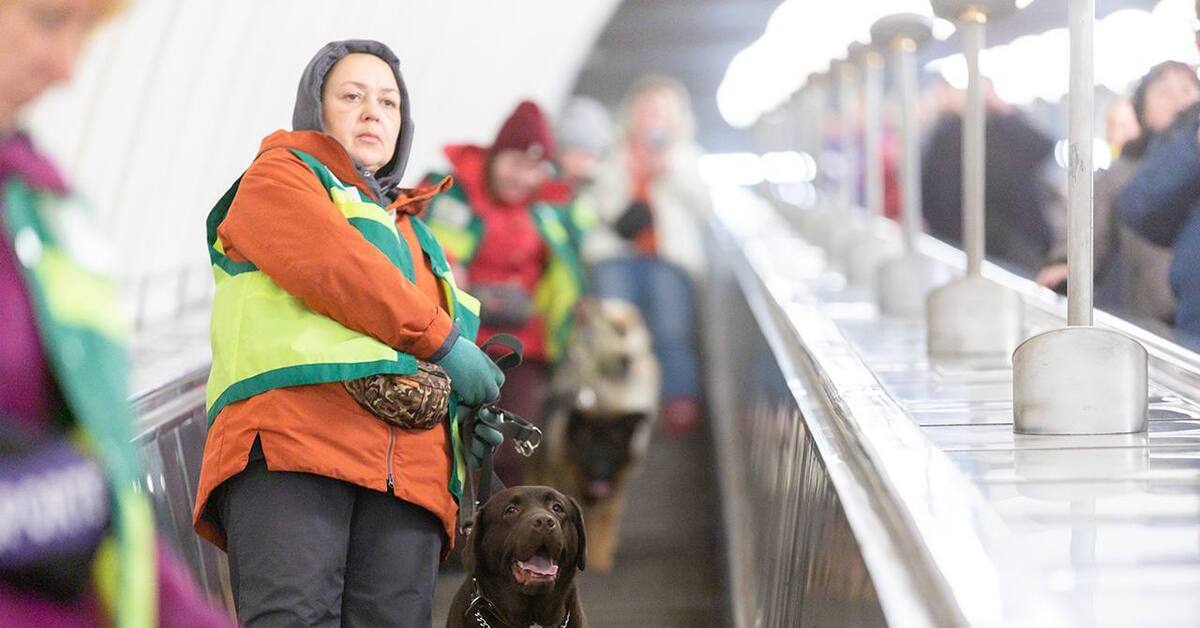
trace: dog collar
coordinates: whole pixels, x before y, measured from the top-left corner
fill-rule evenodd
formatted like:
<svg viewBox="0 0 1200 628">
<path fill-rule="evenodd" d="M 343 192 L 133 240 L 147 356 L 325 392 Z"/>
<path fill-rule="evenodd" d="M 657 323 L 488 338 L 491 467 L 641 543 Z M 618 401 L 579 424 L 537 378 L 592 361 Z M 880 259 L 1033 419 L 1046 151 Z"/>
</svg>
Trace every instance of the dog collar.
<svg viewBox="0 0 1200 628">
<path fill-rule="evenodd" d="M 498 609 L 494 603 L 484 596 L 477 579 L 472 578 L 472 594 L 464 615 L 468 628 L 517 628 L 501 620 Z M 553 628 L 567 628 L 571 618 L 570 610 L 568 609 L 563 621 Z M 531 624 L 526 628 L 545 628 L 539 624 Z"/>
</svg>

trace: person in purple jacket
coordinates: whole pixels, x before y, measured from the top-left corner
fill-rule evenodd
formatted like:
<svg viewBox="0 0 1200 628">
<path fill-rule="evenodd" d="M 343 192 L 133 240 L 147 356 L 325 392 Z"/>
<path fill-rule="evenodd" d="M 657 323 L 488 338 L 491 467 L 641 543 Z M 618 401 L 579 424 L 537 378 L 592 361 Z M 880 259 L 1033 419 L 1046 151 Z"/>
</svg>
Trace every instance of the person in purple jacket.
<svg viewBox="0 0 1200 628">
<path fill-rule="evenodd" d="M 115 12 L 120 0 L 0 0 L 0 626 L 114 626 L 122 628 L 233 626 L 229 615 L 212 607 L 196 587 L 182 562 L 156 536 L 149 502 L 132 488 L 141 476 L 130 440 L 132 414 L 126 401 L 127 361 L 120 339 L 123 327 L 111 282 L 105 277 L 94 230 L 78 229 L 81 214 L 60 174 L 17 127 L 18 114 L 50 86 L 69 79 L 84 41 L 99 21 Z"/>
</svg>

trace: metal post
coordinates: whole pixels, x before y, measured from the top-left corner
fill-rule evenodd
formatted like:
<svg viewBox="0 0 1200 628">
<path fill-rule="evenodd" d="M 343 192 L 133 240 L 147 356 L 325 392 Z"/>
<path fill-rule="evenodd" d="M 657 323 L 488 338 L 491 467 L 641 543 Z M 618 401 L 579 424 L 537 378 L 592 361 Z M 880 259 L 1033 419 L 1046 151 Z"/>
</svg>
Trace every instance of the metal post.
<svg viewBox="0 0 1200 628">
<path fill-rule="evenodd" d="M 839 146 L 842 165 L 839 184 L 839 198 L 842 208 L 848 212 L 852 212 L 854 182 L 854 164 L 851 131 L 853 122 L 852 113 L 854 106 L 854 68 L 849 62 L 844 62 L 838 65 L 837 73 L 839 81 L 838 89 L 840 130 L 839 137 L 840 142 Z"/>
<path fill-rule="evenodd" d="M 985 253 L 984 187 L 985 183 L 985 131 L 986 121 L 979 63 L 979 56 L 984 44 L 984 34 L 987 15 L 972 7 L 961 16 L 961 29 L 968 75 L 968 85 L 963 117 L 962 191 L 963 195 L 963 212 L 962 216 L 964 248 L 968 259 L 967 276 L 979 276 Z"/>
<path fill-rule="evenodd" d="M 1118 332 L 1092 325 L 1092 133 L 1094 0 L 1069 0 L 1070 55 L 1070 107 L 1068 175 L 1070 216 L 1068 326 L 1039 334 L 1018 346 L 1013 359 L 1013 382 L 1014 432 L 1026 434 L 1118 434 L 1147 432 L 1148 422 L 1148 353 L 1140 343 Z"/>
<path fill-rule="evenodd" d="M 905 248 L 912 253 L 921 227 L 921 180 L 920 143 L 916 117 L 917 77 L 915 54 L 917 44 L 910 38 L 899 38 L 893 45 L 895 79 L 900 94 L 901 126 L 901 135 L 903 147 L 902 172 L 902 214 Z"/>
<path fill-rule="evenodd" d="M 1072 0 L 1069 6 L 1070 44 L 1070 64 L 1068 182 L 1069 215 L 1068 262 L 1068 326 L 1087 326 L 1093 323 L 1093 96 L 1093 44 L 1094 0 Z"/>
<path fill-rule="evenodd" d="M 1006 2 L 997 0 L 991 7 L 968 4 L 963 8 L 942 5 L 945 13 L 954 7 L 958 18 L 968 75 L 967 97 L 963 113 L 962 180 L 962 206 L 963 246 L 967 259 L 967 275 L 931 293 L 927 305 L 927 341 L 930 355 L 939 360 L 954 361 L 965 360 L 975 365 L 993 365 L 997 367 L 1008 364 L 1013 351 L 1023 337 L 1022 302 L 1017 294 L 983 277 L 981 272 L 985 253 L 985 138 L 986 118 L 979 58 L 984 41 L 984 31 L 988 18 L 984 10 L 997 8 Z"/>
<path fill-rule="evenodd" d="M 866 180 L 866 205 L 871 215 L 879 217 L 884 216 L 884 193 L 882 143 L 881 107 L 883 83 L 882 60 L 879 54 L 873 50 L 866 50 L 863 55 L 864 81 L 863 89 L 864 93 L 864 157 Z"/>
<path fill-rule="evenodd" d="M 921 170 L 920 142 L 916 106 L 918 98 L 916 55 L 917 47 L 932 36 L 931 20 L 919 14 L 899 13 L 879 19 L 871 28 L 872 42 L 878 47 L 887 46 L 892 66 L 894 98 L 899 116 L 899 127 L 901 183 L 901 212 L 903 251 L 899 256 L 879 266 L 876 284 L 876 295 L 881 312 L 889 316 L 912 318 L 924 315 L 930 287 L 943 281 L 944 269 L 932 260 L 918 253 L 917 248 L 922 231 Z"/>
<path fill-rule="evenodd" d="M 829 168 L 830 164 L 827 152 L 829 110 L 831 103 L 831 94 L 832 84 L 831 77 L 825 76 L 814 88 L 814 111 L 813 115 L 815 128 L 814 139 L 814 151 L 813 156 L 817 166 L 818 178 L 815 179 L 822 193 L 832 195 L 830 187 L 832 183 L 829 176 Z"/>
</svg>

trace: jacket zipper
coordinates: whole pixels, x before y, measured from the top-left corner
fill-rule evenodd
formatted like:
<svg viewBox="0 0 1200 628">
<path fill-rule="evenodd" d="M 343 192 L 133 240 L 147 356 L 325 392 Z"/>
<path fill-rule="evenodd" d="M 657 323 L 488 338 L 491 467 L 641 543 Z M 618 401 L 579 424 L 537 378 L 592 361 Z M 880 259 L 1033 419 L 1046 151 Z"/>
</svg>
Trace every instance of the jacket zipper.
<svg viewBox="0 0 1200 628">
<path fill-rule="evenodd" d="M 395 485 L 393 471 L 393 454 L 396 436 L 394 426 L 389 426 L 389 441 L 387 453 L 386 470 L 387 472 L 386 481 L 388 493 L 394 495 L 394 491 Z"/>
</svg>

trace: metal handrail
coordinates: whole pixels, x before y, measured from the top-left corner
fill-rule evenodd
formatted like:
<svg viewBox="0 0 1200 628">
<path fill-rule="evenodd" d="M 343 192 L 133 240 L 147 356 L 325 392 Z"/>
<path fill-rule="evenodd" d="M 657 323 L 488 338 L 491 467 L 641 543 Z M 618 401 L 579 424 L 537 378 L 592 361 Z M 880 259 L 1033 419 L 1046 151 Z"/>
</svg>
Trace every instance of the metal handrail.
<svg viewBox="0 0 1200 628">
<path fill-rule="evenodd" d="M 726 257 L 776 363 L 796 394 L 794 401 L 817 449 L 850 523 L 889 623 L 908 626 L 958 626 L 967 625 L 950 590 L 924 543 L 889 484 L 887 475 L 870 453 L 856 422 L 852 405 L 847 403 L 843 382 L 834 381 L 790 321 L 785 310 L 788 304 L 774 295 L 730 235 L 722 235 Z M 766 625 L 783 625 L 776 622 L 799 618 L 765 617 Z M 895 418 L 907 420 L 903 410 L 893 403 Z M 864 363 L 856 367 L 873 380 Z M 732 538 L 730 545 L 755 540 Z M 848 356 L 843 366 L 856 358 Z"/>
</svg>

